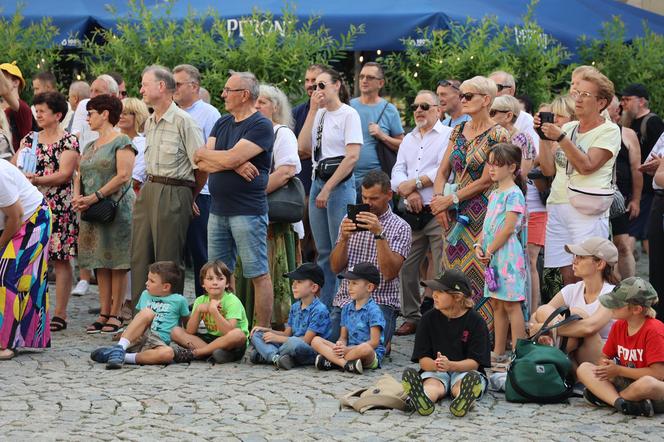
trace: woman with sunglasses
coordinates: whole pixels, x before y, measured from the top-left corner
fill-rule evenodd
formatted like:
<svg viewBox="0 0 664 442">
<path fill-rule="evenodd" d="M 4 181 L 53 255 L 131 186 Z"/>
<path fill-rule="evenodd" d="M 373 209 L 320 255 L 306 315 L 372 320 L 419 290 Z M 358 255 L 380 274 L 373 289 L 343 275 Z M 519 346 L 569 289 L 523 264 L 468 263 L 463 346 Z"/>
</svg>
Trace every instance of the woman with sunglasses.
<svg viewBox="0 0 664 442">
<path fill-rule="evenodd" d="M 337 278 L 330 268 L 329 255 L 336 242 L 340 225 L 347 212 L 347 205 L 355 203 L 356 195 L 353 172 L 363 140 L 361 120 L 357 111 L 348 105 L 349 97 L 348 90 L 339 73 L 329 68 L 324 70 L 317 76 L 312 99 L 318 101 L 317 112 L 312 106 L 298 138 L 300 156 L 312 158 L 314 172 L 309 201 L 309 216 L 312 232 L 318 253 L 318 264 L 322 267 L 325 274 L 325 282 L 320 299 L 330 308 L 337 288 Z"/>
<path fill-rule="evenodd" d="M 81 268 L 95 269 L 99 288 L 100 308 L 99 318 L 85 329 L 88 334 L 101 333 L 115 333 L 122 327 L 121 310 L 125 298 L 126 278 L 130 265 L 131 224 L 135 195 L 131 187 L 131 180 L 136 151 L 130 138 L 125 134 L 117 132 L 114 127 L 119 123 L 123 109 L 123 103 L 115 96 L 102 94 L 90 99 L 86 106 L 88 113 L 88 122 L 91 129 L 99 134 L 99 138 L 86 146 L 80 162 L 78 175 L 74 183 L 74 208 L 80 212 L 84 212 L 94 204 L 105 198 L 110 198 L 118 203 L 115 218 L 110 222 L 105 224 L 89 221 L 81 221 L 79 240 L 79 263 Z"/>
<path fill-rule="evenodd" d="M 578 121 L 568 122 L 561 127 L 555 123 L 542 123 L 538 116 L 535 117 L 535 127 L 540 127 L 546 138 L 540 142 L 540 160 L 544 174 L 555 173 L 551 193 L 547 201 L 548 220 L 546 230 L 545 268 L 560 268 L 564 283 L 569 284 L 577 281 L 572 270 L 572 257 L 564 252 L 564 244 L 579 243 L 591 236 L 609 238 L 609 206 L 602 210 L 607 200 L 610 207 L 612 197 L 595 196 L 603 191 L 610 192 L 613 179 L 613 166 L 621 144 L 620 130 L 617 125 L 604 117 L 601 112 L 609 106 L 614 94 L 613 82 L 592 67 L 572 74 L 572 88 L 569 95 L 574 101 L 574 110 Z"/>
<path fill-rule="evenodd" d="M 497 93 L 496 83 L 485 77 L 477 76 L 463 82 L 460 87 L 460 96 L 463 113 L 468 114 L 472 120 L 457 125 L 450 137 L 450 141 L 437 173 L 434 185 L 434 195 L 430 204 L 432 212 L 445 231 L 446 236 L 456 224 L 458 216 L 463 215 L 469 218 L 469 224 L 463 227 L 462 232 L 455 246 L 446 242 L 443 257 L 443 269 L 457 268 L 470 276 L 472 293 L 475 302 L 484 296 L 484 264 L 476 257 L 473 246 L 478 240 L 487 210 L 489 195 L 493 186 L 486 163 L 491 149 L 495 144 L 508 142 L 510 133 L 492 120 L 489 114 L 494 99 Z M 453 183 L 450 187 L 445 185 L 453 173 Z"/>
</svg>

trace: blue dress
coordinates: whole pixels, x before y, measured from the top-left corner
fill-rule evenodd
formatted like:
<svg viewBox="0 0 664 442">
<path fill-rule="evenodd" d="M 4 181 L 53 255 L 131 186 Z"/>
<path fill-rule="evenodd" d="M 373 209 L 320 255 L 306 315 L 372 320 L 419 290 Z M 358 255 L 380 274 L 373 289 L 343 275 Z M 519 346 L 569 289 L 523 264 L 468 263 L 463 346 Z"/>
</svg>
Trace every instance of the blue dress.
<svg viewBox="0 0 664 442">
<path fill-rule="evenodd" d="M 492 243 L 496 233 L 502 229 L 508 212 L 516 212 L 518 216 L 515 230 L 504 245 L 498 250 L 494 252 L 494 256 L 489 264 L 496 269 L 499 287 L 497 291 L 491 293 L 485 283 L 484 290 L 484 297 L 491 297 L 500 300 L 518 302 L 527 299 L 527 288 L 528 277 L 526 263 L 526 252 L 520 240 L 521 234 L 525 233 L 526 223 L 526 209 L 525 198 L 520 188 L 515 185 L 503 191 L 497 189 L 492 192 L 489 198 L 487 212 L 483 226 L 483 238 L 482 247 L 485 251 L 488 245 Z"/>
</svg>

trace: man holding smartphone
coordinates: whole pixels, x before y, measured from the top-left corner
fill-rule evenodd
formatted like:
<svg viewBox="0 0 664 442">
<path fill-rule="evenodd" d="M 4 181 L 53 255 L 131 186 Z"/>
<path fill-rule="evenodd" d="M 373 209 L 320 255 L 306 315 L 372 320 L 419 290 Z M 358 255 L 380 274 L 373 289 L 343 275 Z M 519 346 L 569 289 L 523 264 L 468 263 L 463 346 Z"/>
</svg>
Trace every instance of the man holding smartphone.
<svg viewBox="0 0 664 442">
<path fill-rule="evenodd" d="M 372 295 L 374 300 L 380 307 L 385 319 L 384 342 L 387 349 L 395 328 L 396 318 L 400 310 L 399 281 L 399 274 L 404 261 L 410 252 L 411 244 L 411 230 L 409 225 L 392 211 L 389 204 L 392 198 L 390 179 L 387 174 L 379 170 L 372 170 L 364 176 L 361 187 L 363 203 L 368 206 L 368 211 L 359 211 L 352 221 L 350 216 L 343 219 L 339 229 L 338 240 L 330 256 L 330 268 L 337 274 L 351 269 L 359 262 L 370 262 L 379 268 L 381 275 L 381 282 Z M 335 342 L 339 337 L 341 308 L 351 300 L 348 290 L 348 280 L 342 280 L 333 302 L 330 315 L 332 326 L 332 332 L 329 340 Z M 357 212 L 360 208 L 350 206 L 350 213 Z M 359 227 L 367 230 L 358 231 Z"/>
</svg>

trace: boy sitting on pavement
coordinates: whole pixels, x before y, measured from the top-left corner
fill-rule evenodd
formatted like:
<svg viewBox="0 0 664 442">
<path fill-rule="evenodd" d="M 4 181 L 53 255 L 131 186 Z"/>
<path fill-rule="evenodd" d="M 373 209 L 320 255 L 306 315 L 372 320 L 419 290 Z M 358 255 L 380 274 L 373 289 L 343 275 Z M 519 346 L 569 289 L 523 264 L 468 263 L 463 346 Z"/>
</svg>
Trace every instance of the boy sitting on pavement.
<svg viewBox="0 0 664 442">
<path fill-rule="evenodd" d="M 170 261 L 161 261 L 150 265 L 146 286 L 146 290 L 142 293 L 136 308 L 138 312 L 121 336 L 117 345 L 109 347 L 101 347 L 91 352 L 91 359 L 97 362 L 106 363 L 106 369 L 120 369 L 124 363 L 145 365 L 154 364 L 170 364 L 174 358 L 174 351 L 169 345 L 171 341 L 171 331 L 181 321 L 186 321 L 189 315 L 189 310 L 187 300 L 183 295 L 172 293 L 172 287 L 177 286 L 183 277 L 182 272 L 178 265 Z"/>
<path fill-rule="evenodd" d="M 243 357 L 247 344 L 247 337 L 249 333 L 247 316 L 243 304 L 236 295 L 229 291 L 231 272 L 222 261 L 217 260 L 206 264 L 201 268 L 200 274 L 201 284 L 207 293 L 196 298 L 193 305 L 193 312 L 186 325 L 186 329 L 181 327 L 175 327 L 171 333 L 171 339 L 185 349 L 176 352 L 175 362 L 189 362 L 196 359 L 203 359 L 211 356 L 215 362 L 222 363 L 239 361 Z M 206 333 L 198 332 L 201 319 L 205 325 Z"/>
<path fill-rule="evenodd" d="M 449 408 L 452 414 L 459 417 L 466 415 L 473 403 L 483 395 L 487 386 L 487 382 L 484 370 L 491 366 L 490 353 L 489 332 L 484 320 L 474 309 L 474 304 L 471 298 L 471 287 L 468 278 L 459 270 L 447 270 L 434 280 L 424 281 L 420 284 L 433 290 L 434 308 L 423 315 L 417 329 L 412 358 L 412 362 L 419 362 L 422 374 L 410 367 L 404 370 L 402 381 L 410 402 L 420 415 L 429 415 L 434 411 L 435 403 L 449 394 L 454 398 Z"/>
<path fill-rule="evenodd" d="M 312 263 L 304 263 L 294 271 L 283 275 L 293 280 L 292 284 L 293 296 L 297 301 L 291 306 L 287 326 L 283 332 L 264 327 L 254 327 L 251 333 L 251 339 L 254 349 L 250 357 L 251 363 L 272 363 L 279 368 L 288 370 L 293 368 L 297 365 L 313 365 L 317 354 L 310 346 L 313 339 L 317 336 L 327 339 L 330 333 L 330 318 L 328 308 L 317 298 L 324 283 L 324 273 L 319 265 Z"/>
<path fill-rule="evenodd" d="M 587 362 L 577 368 L 577 376 L 586 387 L 584 398 L 593 405 L 602 406 L 610 406 L 627 415 L 651 416 L 656 412 L 664 412 L 664 361 L 664 324 L 655 318 L 655 312 L 652 306 L 658 302 L 658 295 L 650 283 L 638 277 L 630 277 L 622 281 L 610 292 L 599 296 L 599 302 L 611 311 L 615 320 L 603 349 L 604 356 L 597 365 Z"/>
<path fill-rule="evenodd" d="M 361 374 L 364 368 L 374 369 L 378 368 L 385 353 L 383 330 L 385 326 L 385 320 L 382 312 L 371 296 L 380 283 L 380 272 L 372 263 L 363 262 L 355 265 L 352 270 L 338 275 L 340 279 L 344 278 L 349 280 L 349 293 L 352 300 L 342 308 L 340 338 L 335 344 L 319 336 L 314 338 L 311 345 L 315 351 L 319 353 L 315 361 L 316 368 L 320 370 L 329 370 L 336 367 L 349 372 Z"/>
</svg>

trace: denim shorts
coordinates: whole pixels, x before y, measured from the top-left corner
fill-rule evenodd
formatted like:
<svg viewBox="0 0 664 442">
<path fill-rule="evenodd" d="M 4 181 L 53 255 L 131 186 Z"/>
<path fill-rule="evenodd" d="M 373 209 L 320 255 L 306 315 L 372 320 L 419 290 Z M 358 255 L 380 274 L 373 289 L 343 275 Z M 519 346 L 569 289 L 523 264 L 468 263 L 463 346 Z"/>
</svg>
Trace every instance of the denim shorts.
<svg viewBox="0 0 664 442">
<path fill-rule="evenodd" d="M 461 381 L 469 372 L 440 372 L 426 371 L 421 374 L 422 381 L 426 380 L 424 379 L 433 378 L 439 380 L 443 385 L 445 389 L 447 395 L 451 395 L 451 389 L 456 383 Z M 480 399 L 484 394 L 487 388 L 487 381 L 486 376 L 480 373 L 480 377 L 482 381 L 482 393 Z"/>
<path fill-rule="evenodd" d="M 235 269 L 237 255 L 239 255 L 242 261 L 243 277 L 250 279 L 269 273 L 267 251 L 267 235 L 268 219 L 267 215 L 254 215 L 220 216 L 211 213 L 208 222 L 208 252 L 209 260 L 219 259 L 225 263 L 233 273 Z"/>
</svg>

